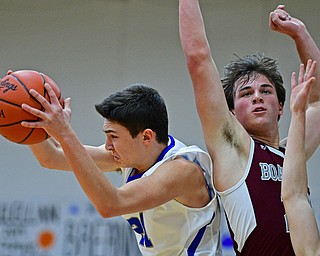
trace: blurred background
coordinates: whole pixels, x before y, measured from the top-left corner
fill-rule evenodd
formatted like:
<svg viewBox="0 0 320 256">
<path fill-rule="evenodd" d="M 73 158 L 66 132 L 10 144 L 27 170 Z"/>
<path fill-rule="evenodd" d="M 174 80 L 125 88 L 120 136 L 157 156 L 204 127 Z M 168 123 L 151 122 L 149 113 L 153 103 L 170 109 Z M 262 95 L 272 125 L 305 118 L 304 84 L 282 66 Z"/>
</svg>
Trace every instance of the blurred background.
<svg viewBox="0 0 320 256">
<path fill-rule="evenodd" d="M 205 149 L 200 125 L 195 107 L 191 83 L 180 44 L 178 30 L 178 0 L 0 0 L 0 76 L 4 77 L 9 69 L 14 70 L 29 69 L 41 71 L 56 81 L 65 97 L 72 97 L 72 126 L 84 144 L 99 145 L 104 143 L 103 120 L 95 110 L 94 105 L 100 102 L 111 93 L 135 83 L 145 83 L 157 89 L 164 98 L 168 108 L 170 133 L 187 144 L 196 144 Z M 96 255 L 129 255 L 126 245 L 135 245 L 134 239 L 121 218 L 101 220 L 78 184 L 72 173 L 45 169 L 40 166 L 27 146 L 11 143 L 1 136 L 0 141 L 0 255 L 14 256 L 75 255 L 87 256 Z M 303 20 L 316 42 L 320 43 L 319 25 L 320 21 L 320 5 L 318 0 L 286 0 L 282 1 L 252 0 L 202 0 L 201 4 L 208 36 L 214 57 L 220 71 L 236 55 L 240 56 L 260 52 L 277 59 L 287 90 L 287 99 L 284 115 L 279 123 L 281 138 L 286 136 L 290 119 L 289 106 L 291 72 L 298 71 L 300 62 L 293 41 L 286 36 L 270 31 L 268 24 L 269 13 L 276 8 L 278 4 L 285 4 L 288 13 Z M 320 219 L 319 156 L 319 149 L 308 164 L 312 203 L 318 220 Z M 233 255 L 227 230 L 223 224 L 222 229 L 222 240 L 225 255 Z M 121 177 L 116 174 L 107 174 L 117 187 L 121 185 Z M 110 230 L 115 231 L 117 226 L 119 235 L 117 239 L 110 235 Z M 135 248 L 132 255 L 137 255 Z"/>
</svg>

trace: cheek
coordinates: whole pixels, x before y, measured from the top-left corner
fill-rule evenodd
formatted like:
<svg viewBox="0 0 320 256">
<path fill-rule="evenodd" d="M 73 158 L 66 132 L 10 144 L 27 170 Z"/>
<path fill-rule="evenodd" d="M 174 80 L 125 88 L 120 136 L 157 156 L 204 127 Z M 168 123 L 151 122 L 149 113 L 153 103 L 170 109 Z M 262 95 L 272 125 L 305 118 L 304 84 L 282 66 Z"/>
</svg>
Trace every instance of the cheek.
<svg viewBox="0 0 320 256">
<path fill-rule="evenodd" d="M 249 106 L 248 102 L 244 101 L 236 101 L 234 104 L 234 111 L 233 111 L 237 119 L 240 120 L 245 117 L 247 111 L 249 107 Z"/>
</svg>

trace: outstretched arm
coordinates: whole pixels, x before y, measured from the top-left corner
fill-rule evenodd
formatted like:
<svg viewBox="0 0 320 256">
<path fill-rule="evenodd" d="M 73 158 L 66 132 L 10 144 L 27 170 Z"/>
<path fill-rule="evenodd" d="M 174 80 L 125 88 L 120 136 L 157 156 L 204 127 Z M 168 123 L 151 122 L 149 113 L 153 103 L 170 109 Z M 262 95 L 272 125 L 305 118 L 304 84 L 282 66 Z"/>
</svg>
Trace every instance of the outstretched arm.
<svg viewBox="0 0 320 256">
<path fill-rule="evenodd" d="M 296 255 L 318 255 L 320 243 L 316 220 L 312 209 L 308 201 L 307 194 L 307 181 L 308 183 L 306 168 L 305 139 L 305 132 L 306 110 L 307 102 L 311 87 L 315 80 L 312 76 L 312 66 L 309 61 L 304 75 L 304 65 L 301 66 L 297 85 L 296 80 L 296 76 L 294 72 L 292 75 L 292 89 L 290 101 L 290 109 L 292 114 L 283 169 L 282 191 L 282 195 L 290 230 L 290 235 Z"/>
<path fill-rule="evenodd" d="M 185 55 L 188 69 L 192 80 L 196 102 L 197 110 L 204 129 L 205 129 L 205 133 L 211 134 L 206 130 L 212 130 L 210 126 L 218 126 L 218 122 L 214 122 L 213 118 L 219 120 L 220 116 L 227 115 L 228 110 L 220 80 L 220 76 L 211 54 L 211 50 L 205 33 L 204 23 L 198 0 L 180 0 L 179 11 L 179 29 L 182 48 Z M 214 115 L 211 114 L 216 111 L 220 112 L 218 114 Z M 220 109 L 216 109 L 216 106 L 220 106 Z"/>
<path fill-rule="evenodd" d="M 192 81 L 198 114 L 199 115 L 206 144 L 208 150 L 215 163 L 214 181 L 217 189 L 221 191 L 227 189 L 237 183 L 242 177 L 245 168 L 238 163 L 245 163 L 247 159 L 250 143 L 249 136 L 242 126 L 230 112 L 226 100 L 218 71 L 211 54 L 211 50 L 206 36 L 204 23 L 198 0 L 180 0 L 179 5 L 179 29 L 182 48 L 185 55 L 188 69 Z M 228 155 L 230 161 L 226 161 L 226 151 Z M 237 166 L 236 171 L 234 166 Z"/>
<path fill-rule="evenodd" d="M 300 20 L 294 17 L 291 17 L 289 13 L 285 9 L 285 5 L 279 5 L 274 11 L 270 13 L 269 24 L 271 29 L 289 36 L 294 40 L 301 62 L 306 65 L 308 60 L 312 59 L 318 63 L 320 63 L 320 52 L 315 42 L 308 31 L 304 23 Z M 317 132 L 320 127 L 320 65 L 318 65 L 314 72 L 314 76 L 316 79 L 309 95 L 309 105 L 307 110 L 306 125 L 306 154 L 308 159 L 311 157 L 317 148 L 320 142 L 320 134 Z"/>
</svg>

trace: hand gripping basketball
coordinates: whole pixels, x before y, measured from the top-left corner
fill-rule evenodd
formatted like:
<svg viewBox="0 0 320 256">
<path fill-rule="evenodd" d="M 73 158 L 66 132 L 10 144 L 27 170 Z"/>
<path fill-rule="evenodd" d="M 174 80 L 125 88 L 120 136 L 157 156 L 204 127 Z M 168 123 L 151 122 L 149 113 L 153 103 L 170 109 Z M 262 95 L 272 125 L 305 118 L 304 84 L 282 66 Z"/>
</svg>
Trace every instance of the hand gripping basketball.
<svg viewBox="0 0 320 256">
<path fill-rule="evenodd" d="M 36 109 L 43 110 L 43 108 L 39 102 L 29 93 L 30 89 L 34 89 L 41 95 L 49 101 L 49 96 L 43 84 L 47 83 L 50 85 L 57 97 L 62 107 L 65 102 L 61 94 L 61 90 L 53 80 L 45 74 L 31 70 L 19 70 L 21 71 L 10 72 L 4 77 L 1 79 L 0 88 L 0 134 L 10 141 L 20 144 L 32 144 L 39 143 L 49 138 L 49 136 L 44 129 L 31 128 L 23 127 L 21 124 L 22 121 L 35 122 L 40 121 L 39 117 L 33 115 L 22 109 L 21 106 L 24 103 Z"/>
</svg>

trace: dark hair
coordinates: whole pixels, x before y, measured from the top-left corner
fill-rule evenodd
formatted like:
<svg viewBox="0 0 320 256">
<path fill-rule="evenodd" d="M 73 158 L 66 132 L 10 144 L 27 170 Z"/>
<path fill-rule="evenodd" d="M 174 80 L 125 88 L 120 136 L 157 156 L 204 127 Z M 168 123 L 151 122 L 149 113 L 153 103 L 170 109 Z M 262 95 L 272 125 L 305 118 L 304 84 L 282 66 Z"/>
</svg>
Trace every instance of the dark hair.
<svg viewBox="0 0 320 256">
<path fill-rule="evenodd" d="M 156 132 L 156 139 L 159 143 L 168 144 L 168 118 L 166 106 L 164 100 L 155 89 L 154 89 L 142 84 L 133 84 L 133 85 L 112 94 L 100 103 L 95 105 L 96 111 L 106 119 L 118 123 L 127 128 L 133 138 L 135 138 L 139 133 L 148 128 Z"/>
<path fill-rule="evenodd" d="M 229 109 L 232 110 L 234 109 L 234 85 L 239 79 L 243 80 L 244 84 L 249 82 L 249 80 L 258 76 L 259 75 L 263 75 L 268 78 L 270 82 L 274 85 L 277 93 L 278 101 L 284 105 L 286 94 L 285 88 L 283 86 L 283 80 L 281 75 L 278 69 L 278 66 L 275 59 L 270 58 L 266 57 L 261 53 L 251 55 L 247 55 L 243 57 L 239 57 L 235 60 L 231 61 L 225 68 L 224 72 L 224 76 L 221 81 L 224 89 L 225 95 Z"/>
</svg>

